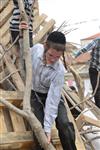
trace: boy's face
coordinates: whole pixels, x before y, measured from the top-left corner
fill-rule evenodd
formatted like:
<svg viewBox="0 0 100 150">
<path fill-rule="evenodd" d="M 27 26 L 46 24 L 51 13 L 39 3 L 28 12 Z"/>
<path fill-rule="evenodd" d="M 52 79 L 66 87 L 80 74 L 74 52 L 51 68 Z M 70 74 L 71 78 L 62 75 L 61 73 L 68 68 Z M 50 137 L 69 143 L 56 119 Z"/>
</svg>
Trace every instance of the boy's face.
<svg viewBox="0 0 100 150">
<path fill-rule="evenodd" d="M 63 53 L 62 51 L 57 51 L 56 49 L 50 48 L 49 48 L 46 53 L 46 60 L 47 64 L 52 64 L 59 60 L 59 59 Z"/>
</svg>

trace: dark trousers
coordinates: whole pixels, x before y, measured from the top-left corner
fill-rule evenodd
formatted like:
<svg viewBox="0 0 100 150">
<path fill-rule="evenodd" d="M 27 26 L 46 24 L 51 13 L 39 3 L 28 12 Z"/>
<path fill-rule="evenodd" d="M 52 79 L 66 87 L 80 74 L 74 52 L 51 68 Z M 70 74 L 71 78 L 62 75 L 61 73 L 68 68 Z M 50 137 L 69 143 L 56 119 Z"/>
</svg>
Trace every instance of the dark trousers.
<svg viewBox="0 0 100 150">
<path fill-rule="evenodd" d="M 98 71 L 94 68 L 89 68 L 89 74 L 92 87 L 94 93 L 94 91 L 97 83 Z M 99 82 L 97 90 L 94 97 L 96 106 L 98 106 L 100 109 L 100 76 L 99 78 Z"/>
<path fill-rule="evenodd" d="M 63 101 L 60 101 L 58 109 L 58 115 L 55 121 L 56 121 L 56 126 L 58 130 L 58 132 L 60 139 L 63 149 L 64 150 L 76 150 L 75 141 L 75 134 L 74 127 L 72 123 L 73 122 L 69 122 L 67 115 L 65 106 Z M 41 122 L 41 123 L 43 127 L 44 117 L 44 109 L 46 97 L 48 95 L 42 94 L 36 93 L 32 91 L 31 98 L 31 104 L 32 110 L 40 122 Z M 38 144 L 36 150 L 42 150 L 42 149 Z"/>
<path fill-rule="evenodd" d="M 17 36 L 20 35 L 19 31 L 12 31 L 11 29 L 11 34 L 12 42 L 14 42 Z M 29 43 L 31 48 L 33 45 L 33 37 L 32 39 L 33 33 L 31 32 L 29 32 Z M 16 41 L 15 45 L 19 47 L 19 41 L 20 40 Z M 22 38 L 22 36 L 19 37 Z"/>
</svg>

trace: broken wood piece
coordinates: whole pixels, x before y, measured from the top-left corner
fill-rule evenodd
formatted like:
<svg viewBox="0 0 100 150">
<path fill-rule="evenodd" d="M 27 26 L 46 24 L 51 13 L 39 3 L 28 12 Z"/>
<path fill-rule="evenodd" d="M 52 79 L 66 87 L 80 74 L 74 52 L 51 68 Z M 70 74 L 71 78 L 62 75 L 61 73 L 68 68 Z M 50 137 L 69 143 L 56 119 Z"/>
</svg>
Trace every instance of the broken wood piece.
<svg viewBox="0 0 100 150">
<path fill-rule="evenodd" d="M 76 119 L 76 124 L 79 130 L 86 124 L 87 124 L 87 123 L 100 128 L 100 120 L 96 120 L 81 113 Z"/>
</svg>

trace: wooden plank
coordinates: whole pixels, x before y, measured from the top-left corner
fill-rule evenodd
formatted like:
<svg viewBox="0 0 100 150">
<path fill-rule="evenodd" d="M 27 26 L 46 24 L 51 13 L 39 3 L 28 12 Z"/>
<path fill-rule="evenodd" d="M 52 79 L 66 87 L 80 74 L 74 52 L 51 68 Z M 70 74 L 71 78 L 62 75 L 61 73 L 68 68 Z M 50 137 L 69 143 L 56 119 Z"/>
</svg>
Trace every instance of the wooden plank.
<svg viewBox="0 0 100 150">
<path fill-rule="evenodd" d="M 22 150 L 22 147 L 28 148 L 26 149 L 28 150 L 29 146 L 30 148 L 32 144 L 33 146 L 31 147 L 35 147 L 35 145 L 33 137 L 33 133 L 31 131 L 28 131 L 24 132 L 13 132 L 5 133 L 0 135 L 2 138 L 0 141 L 0 149 L 10 150 L 13 149 L 18 149 Z M 60 143 L 57 144 L 57 142 L 55 146 L 57 150 L 62 150 Z"/>
<path fill-rule="evenodd" d="M 18 143 L 33 142 L 33 135 L 31 131 L 26 131 L 24 132 L 16 132 L 2 133 L 0 135 L 2 138 L 0 141 L 0 145 L 3 144 L 9 144 L 7 143 L 11 144 Z"/>
<path fill-rule="evenodd" d="M 2 39 L 4 35 L 8 33 L 9 33 L 9 27 L 10 23 L 9 25 L 10 20 L 9 18 L 1 28 L 0 31 L 1 29 L 0 36 Z"/>
<path fill-rule="evenodd" d="M 35 0 L 35 2 L 33 6 L 34 12 L 34 16 L 39 15 L 39 5 L 38 0 Z"/>
<path fill-rule="evenodd" d="M 52 143 L 55 145 L 59 145 L 60 144 L 60 140 L 58 134 L 58 132 L 54 124 L 53 126 L 51 134 L 52 138 Z"/>
<path fill-rule="evenodd" d="M 0 134 L 0 137 L 2 137 L 0 140 L 0 149 L 3 149 L 5 146 L 5 149 L 11 150 L 9 149 L 16 148 L 16 149 L 19 148 L 17 149 L 24 147 L 24 146 L 27 147 L 32 145 L 33 143 L 34 145 L 33 133 L 31 131 L 28 131 L 24 132 L 14 132 L 4 133 Z"/>
<path fill-rule="evenodd" d="M 84 125 L 85 121 L 84 123 L 84 118 L 82 114 L 80 114 L 76 119 L 76 124 L 79 131 L 81 130 Z"/>
<path fill-rule="evenodd" d="M 23 118 L 19 115 L 12 111 L 10 111 L 10 114 L 11 118 L 14 131 L 15 132 L 19 132 L 26 131 L 26 130 Z"/>
<path fill-rule="evenodd" d="M 16 86 L 18 90 L 23 91 L 24 91 L 24 85 L 23 81 L 18 72 L 17 72 L 16 71 L 16 67 L 13 63 L 12 65 L 12 61 L 10 55 L 7 53 L 5 53 L 4 60 L 6 64 L 7 68 L 8 69 L 10 73 L 15 72 L 16 72 L 16 73 L 11 76 L 12 79 Z M 4 51 L 2 47 L 0 45 L 0 52 L 3 53 L 4 53 Z"/>
<path fill-rule="evenodd" d="M 0 150 L 32 150 L 32 145 L 31 147 L 32 143 L 33 142 L 26 142 L 28 143 L 23 142 L 25 143 L 20 143 L 6 144 L 2 145 L 1 143 L 0 148 Z M 34 148 L 33 150 L 35 150 Z"/>
<path fill-rule="evenodd" d="M 2 26 L 11 15 L 13 8 L 13 1 L 11 0 L 8 4 L 6 8 L 0 13 L 0 28 Z"/>
<path fill-rule="evenodd" d="M 0 43 L 5 46 L 8 45 L 9 41 L 10 43 L 10 33 L 8 32 L 6 32 L 6 35 L 2 37 L 1 36 Z"/>
<path fill-rule="evenodd" d="M 80 120 L 82 120 L 82 122 L 91 124 L 92 125 L 100 128 L 100 120 L 97 120 L 84 115 L 85 114 L 81 114 L 76 120 L 76 124 L 77 122 L 79 127 L 80 122 L 79 124 Z"/>
<path fill-rule="evenodd" d="M 11 119 L 10 115 L 9 110 L 8 108 L 3 108 L 3 113 L 5 120 L 5 122 L 7 129 L 8 132 L 12 132 L 13 130 Z"/>
<path fill-rule="evenodd" d="M 86 102 L 86 108 L 94 108 L 90 110 L 92 111 L 91 112 L 95 115 L 98 120 L 100 120 L 100 109 L 93 103 L 94 102 L 90 100 Z"/>
<path fill-rule="evenodd" d="M 12 103 L 17 106 L 20 106 L 21 102 L 22 102 L 24 93 L 20 91 L 6 91 L 0 90 L 0 98 L 3 98 L 7 100 L 11 103 Z M 0 108 L 4 107 L 4 104 L 0 103 Z"/>
<path fill-rule="evenodd" d="M 1 97 L 7 100 L 12 100 L 17 101 L 15 100 L 20 101 L 23 99 L 24 93 L 25 92 L 19 91 L 7 91 L 1 90 L 0 93 L 0 99 Z"/>
<path fill-rule="evenodd" d="M 33 43 L 35 44 L 41 41 L 41 40 L 53 27 L 55 23 L 56 22 L 52 19 L 49 21 L 48 22 L 38 33 L 33 39 Z"/>
<path fill-rule="evenodd" d="M 4 110 L 0 109 L 0 134 L 3 133 L 7 132 L 7 128 L 5 123 L 4 114 L 3 116 L 3 111 Z"/>
<path fill-rule="evenodd" d="M 9 0 L 0 0 L 0 12 L 6 7 L 9 2 Z"/>
<path fill-rule="evenodd" d="M 63 150 L 60 144 L 59 145 L 55 145 L 56 150 Z"/>
<path fill-rule="evenodd" d="M 33 32 L 40 27 L 40 26 L 46 18 L 47 16 L 44 14 L 40 15 L 42 16 L 37 16 L 34 21 L 33 24 Z"/>
</svg>

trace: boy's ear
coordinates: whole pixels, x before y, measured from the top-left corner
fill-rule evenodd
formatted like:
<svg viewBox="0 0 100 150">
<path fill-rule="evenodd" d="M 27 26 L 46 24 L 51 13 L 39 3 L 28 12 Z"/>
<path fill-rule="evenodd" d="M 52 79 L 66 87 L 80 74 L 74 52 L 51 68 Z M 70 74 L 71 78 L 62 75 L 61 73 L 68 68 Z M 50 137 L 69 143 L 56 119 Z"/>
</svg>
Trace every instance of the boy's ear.
<svg viewBox="0 0 100 150">
<path fill-rule="evenodd" d="M 47 49 L 48 49 L 48 45 L 46 41 L 44 44 L 44 48 Z"/>
</svg>

